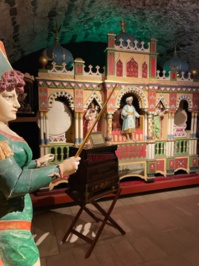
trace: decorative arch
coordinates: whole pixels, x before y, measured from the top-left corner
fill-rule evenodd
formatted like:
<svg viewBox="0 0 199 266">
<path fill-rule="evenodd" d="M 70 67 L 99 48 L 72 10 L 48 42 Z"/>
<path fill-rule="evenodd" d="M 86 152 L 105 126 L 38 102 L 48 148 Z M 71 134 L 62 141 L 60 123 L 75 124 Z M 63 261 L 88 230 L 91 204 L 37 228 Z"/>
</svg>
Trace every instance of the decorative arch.
<svg viewBox="0 0 199 266">
<path fill-rule="evenodd" d="M 84 110 L 88 109 L 88 107 L 93 100 L 94 100 L 94 98 L 99 105 L 101 109 L 102 107 L 102 102 L 96 93 L 97 92 L 93 92 L 87 101 L 84 106 Z"/>
<path fill-rule="evenodd" d="M 161 101 L 166 109 L 169 109 L 169 106 L 167 101 L 162 95 L 157 99 L 156 103 L 156 107 L 160 101 Z"/>
<path fill-rule="evenodd" d="M 147 109 L 148 107 L 148 101 L 146 96 L 142 90 L 136 87 L 135 88 L 129 87 L 131 88 L 126 88 L 121 91 L 118 95 L 116 101 L 116 110 L 120 108 L 120 104 L 122 97 L 126 94 L 131 92 L 135 94 L 138 97 L 139 107 L 143 109 Z"/>
<path fill-rule="evenodd" d="M 74 110 L 74 100 L 72 96 L 68 93 L 62 90 L 63 91 L 58 91 L 53 93 L 53 94 L 50 95 L 48 103 L 49 108 L 52 108 L 53 102 L 53 101 L 59 97 L 63 97 L 67 98 L 69 103 L 69 107 L 73 110 Z"/>
<path fill-rule="evenodd" d="M 189 96 L 185 95 L 181 95 L 177 101 L 176 108 L 177 109 L 178 109 L 181 101 L 183 100 L 187 101 L 188 105 L 188 109 L 191 110 L 193 108 L 193 104 L 192 100 Z"/>
<path fill-rule="evenodd" d="M 133 59 L 135 58 L 131 58 L 127 63 L 126 65 L 126 69 L 127 77 L 138 77 L 138 63 Z"/>
</svg>

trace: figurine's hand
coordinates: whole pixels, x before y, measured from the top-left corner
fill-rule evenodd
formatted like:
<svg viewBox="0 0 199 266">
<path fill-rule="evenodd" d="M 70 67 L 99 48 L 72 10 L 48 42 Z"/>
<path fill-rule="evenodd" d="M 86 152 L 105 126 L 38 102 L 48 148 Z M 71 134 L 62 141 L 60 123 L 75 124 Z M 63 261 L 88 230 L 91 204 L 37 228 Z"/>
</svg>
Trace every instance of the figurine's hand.
<svg viewBox="0 0 199 266">
<path fill-rule="evenodd" d="M 47 165 L 49 161 L 53 161 L 54 159 L 54 155 L 52 154 L 48 154 L 46 155 L 45 155 L 41 157 L 36 160 L 37 166 L 38 167 L 46 166 Z"/>
<path fill-rule="evenodd" d="M 61 172 L 64 175 L 70 175 L 76 172 L 78 168 L 79 162 L 81 158 L 79 157 L 70 157 L 70 158 L 65 160 L 61 163 L 59 165 Z"/>
</svg>

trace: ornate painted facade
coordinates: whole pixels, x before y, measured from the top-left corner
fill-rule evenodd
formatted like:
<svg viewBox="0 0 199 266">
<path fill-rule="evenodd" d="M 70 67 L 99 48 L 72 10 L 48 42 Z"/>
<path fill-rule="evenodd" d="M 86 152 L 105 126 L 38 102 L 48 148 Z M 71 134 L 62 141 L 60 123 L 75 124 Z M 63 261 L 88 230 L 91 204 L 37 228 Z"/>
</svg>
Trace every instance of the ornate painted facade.
<svg viewBox="0 0 199 266">
<path fill-rule="evenodd" d="M 188 173 L 195 172 L 198 168 L 197 143 L 197 120 L 199 105 L 199 82 L 192 80 L 190 73 L 178 73 L 176 68 L 171 68 L 168 74 L 164 69 L 162 73 L 157 69 L 157 40 L 152 37 L 149 43 L 127 40 L 120 39 L 115 42 L 117 36 L 113 33 L 108 33 L 107 58 L 107 63 L 104 68 L 89 66 L 89 71 L 85 72 L 85 62 L 79 58 L 75 59 L 72 70 L 67 70 L 65 62 L 59 67 L 53 61 L 50 69 L 44 68 L 40 70 L 37 78 L 39 86 L 39 103 L 40 119 L 41 155 L 48 153 L 55 153 L 57 163 L 67 157 L 71 145 L 81 143 L 84 137 L 84 125 L 85 113 L 92 101 L 101 108 L 105 100 L 115 85 L 118 84 L 108 104 L 105 112 L 99 122 L 98 129 L 105 136 L 118 145 L 117 154 L 119 161 L 119 171 L 121 179 L 130 176 L 139 177 L 146 180 L 154 179 L 155 175 L 159 173 L 165 176 L 173 175 L 181 169 Z M 135 137 L 136 141 L 127 142 L 121 130 L 122 125 L 121 110 L 125 102 L 125 98 L 133 95 L 133 104 L 140 116 L 136 123 Z M 61 120 L 59 116 L 53 117 L 56 121 L 49 123 L 49 112 L 53 110 L 55 101 L 60 101 L 66 108 L 71 121 Z M 158 114 L 156 110 L 159 104 L 164 111 L 164 115 L 160 117 L 159 122 L 158 135 L 154 133 L 155 118 Z M 63 132 L 63 124 L 70 122 L 68 129 Z M 53 135 L 53 123 L 57 128 L 57 133 Z"/>
</svg>

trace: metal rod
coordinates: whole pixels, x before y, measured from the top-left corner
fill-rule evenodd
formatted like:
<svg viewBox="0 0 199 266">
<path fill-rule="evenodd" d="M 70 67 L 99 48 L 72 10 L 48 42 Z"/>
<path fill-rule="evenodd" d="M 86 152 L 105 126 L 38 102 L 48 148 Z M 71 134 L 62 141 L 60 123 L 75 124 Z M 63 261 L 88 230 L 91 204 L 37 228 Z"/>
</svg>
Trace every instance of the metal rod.
<svg viewBox="0 0 199 266">
<path fill-rule="evenodd" d="M 86 136 L 80 146 L 76 153 L 75 157 L 78 157 L 82 151 L 87 141 L 90 136 L 90 135 L 96 124 L 100 118 L 102 114 L 103 113 L 105 108 L 113 93 L 117 86 L 117 84 L 115 84 L 115 85 L 105 102 L 100 111 L 94 122 L 86 135 Z"/>
</svg>

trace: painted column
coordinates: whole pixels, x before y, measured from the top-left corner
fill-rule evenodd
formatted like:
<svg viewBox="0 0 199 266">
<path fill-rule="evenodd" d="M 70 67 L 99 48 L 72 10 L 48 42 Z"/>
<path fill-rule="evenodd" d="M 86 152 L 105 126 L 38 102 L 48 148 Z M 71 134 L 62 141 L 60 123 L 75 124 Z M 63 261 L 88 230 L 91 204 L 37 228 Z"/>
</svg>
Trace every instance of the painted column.
<svg viewBox="0 0 199 266">
<path fill-rule="evenodd" d="M 49 144 L 49 131 L 48 118 L 48 114 L 49 113 L 45 112 L 45 134 L 46 132 L 45 137 L 45 143 L 48 144 Z"/>
<path fill-rule="evenodd" d="M 174 113 L 168 113 L 168 120 L 169 118 L 168 125 L 168 130 L 167 135 L 168 133 L 167 138 L 169 139 L 173 139 L 174 137 Z"/>
<path fill-rule="evenodd" d="M 193 154 L 197 154 L 197 139 L 194 140 L 194 145 Z"/>
<path fill-rule="evenodd" d="M 115 76 L 115 39 L 116 35 L 113 33 L 108 33 L 108 48 L 106 49 L 107 53 L 107 63 L 105 71 L 106 71 L 106 76 Z"/>
<path fill-rule="evenodd" d="M 148 148 L 149 146 L 149 158 L 147 159 L 153 160 L 155 157 L 155 143 L 153 142 L 154 143 L 149 143 Z"/>
<path fill-rule="evenodd" d="M 147 129 L 146 134 L 147 132 L 147 138 L 148 140 L 152 140 L 153 138 L 152 126 L 153 120 L 153 114 L 149 112 L 147 115 Z M 153 142 L 148 142 L 147 149 L 147 159 L 149 160 L 153 160 L 155 157 L 155 143 Z"/>
<path fill-rule="evenodd" d="M 81 111 L 79 114 L 79 142 L 81 143 L 83 140 L 83 114 Z"/>
<path fill-rule="evenodd" d="M 40 112 L 40 137 L 41 145 L 45 144 L 44 139 L 44 113 L 42 112 Z"/>
<path fill-rule="evenodd" d="M 168 125 L 167 136 L 167 140 L 170 140 L 171 138 L 171 113 L 168 113 Z M 169 141 L 167 141 L 166 146 L 166 155 L 167 157 L 171 156 L 170 153 L 171 146 L 171 142 Z"/>
<path fill-rule="evenodd" d="M 190 155 L 194 154 L 193 150 L 194 152 L 194 140 L 190 139 L 189 142 L 189 155 Z"/>
<path fill-rule="evenodd" d="M 170 126 L 169 131 L 169 139 L 172 140 L 171 139 L 173 140 L 174 136 L 173 127 L 173 116 L 174 118 L 173 114 L 174 115 L 173 113 L 169 113 L 169 128 Z M 174 143 L 175 142 L 171 141 L 169 143 L 169 144 L 167 148 L 169 149 L 167 150 L 168 156 L 172 157 L 173 155 L 173 149 Z"/>
<path fill-rule="evenodd" d="M 168 124 L 168 130 L 167 135 L 168 133 L 168 139 L 170 139 L 172 134 L 172 114 L 170 113 L 168 113 L 168 121 L 169 119 Z"/>
<path fill-rule="evenodd" d="M 194 123 L 193 130 L 194 138 L 196 138 L 197 130 L 197 114 L 195 111 L 194 116 Z"/>
<path fill-rule="evenodd" d="M 48 116 L 47 112 L 44 112 L 43 115 L 43 128 L 44 142 L 45 146 L 44 147 L 44 153 L 45 155 L 49 153 L 49 133 L 48 120 Z"/>
<path fill-rule="evenodd" d="M 152 125 L 153 121 L 153 117 L 152 113 L 148 113 L 147 117 L 148 123 L 147 122 L 148 126 L 147 131 L 148 131 L 147 138 L 148 140 L 152 140 L 153 138 Z"/>
<path fill-rule="evenodd" d="M 149 77 L 154 78 L 156 78 L 157 64 L 157 39 L 153 38 L 151 38 L 150 43 L 150 52 L 149 61 L 150 59 L 149 64 Z"/>
<path fill-rule="evenodd" d="M 176 114 L 172 113 L 171 114 L 171 132 L 172 140 L 170 148 L 170 156 L 174 156 L 174 143 L 175 145 L 174 138 L 174 115 Z"/>
<path fill-rule="evenodd" d="M 78 144 L 79 142 L 79 127 L 78 118 L 78 114 L 79 113 L 75 112 L 75 144 Z"/>
<path fill-rule="evenodd" d="M 103 125 L 102 130 L 104 136 L 107 136 L 108 130 L 107 119 L 107 115 L 108 114 L 104 113 L 102 114 L 102 118 L 101 118 L 103 123 L 101 124 Z"/>
<path fill-rule="evenodd" d="M 194 139 L 190 140 L 189 141 L 189 146 L 190 144 L 189 151 L 189 155 L 197 154 L 197 139 L 195 139 L 196 137 L 197 131 L 197 114 L 196 112 L 192 112 L 191 130 L 191 138 L 194 138 Z"/>
<path fill-rule="evenodd" d="M 144 119 L 144 140 L 147 140 L 147 134 L 148 124 L 147 115 L 145 112 Z"/>
<path fill-rule="evenodd" d="M 171 122 L 171 132 L 173 139 L 174 137 L 174 115 L 176 114 L 172 113 Z"/>
<path fill-rule="evenodd" d="M 112 123 L 113 115 L 111 113 L 107 113 L 107 136 L 112 136 Z"/>
<path fill-rule="evenodd" d="M 194 112 L 191 112 L 191 124 L 190 137 L 193 138 L 194 136 Z"/>
<path fill-rule="evenodd" d="M 40 112 L 40 144 L 41 142 L 40 151 L 40 156 L 43 156 L 45 154 L 44 151 L 43 145 L 45 144 L 44 137 L 44 113 L 42 112 Z"/>
<path fill-rule="evenodd" d="M 194 113 L 192 110 L 191 115 L 191 123 L 190 138 L 191 138 L 189 141 L 189 155 L 192 155 L 193 154 L 194 146 L 193 148 L 194 142 L 192 139 L 193 137 L 194 139 L 194 122 L 195 124 L 194 117 Z"/>
<path fill-rule="evenodd" d="M 168 141 L 166 143 L 166 155 L 167 157 L 171 156 L 170 153 L 171 143 L 172 142 Z"/>
</svg>

